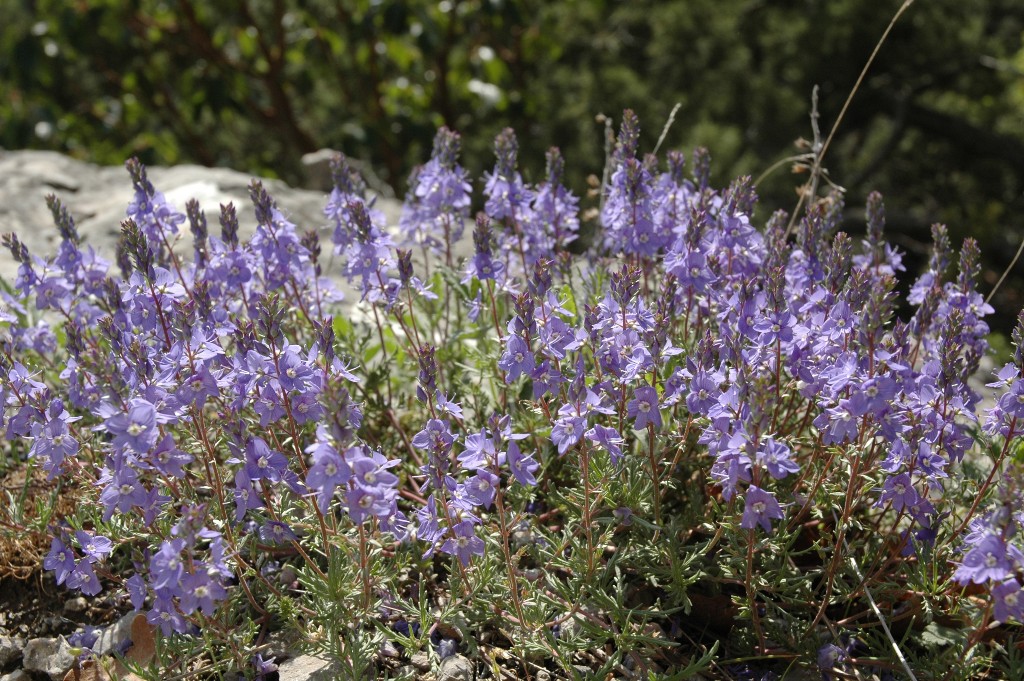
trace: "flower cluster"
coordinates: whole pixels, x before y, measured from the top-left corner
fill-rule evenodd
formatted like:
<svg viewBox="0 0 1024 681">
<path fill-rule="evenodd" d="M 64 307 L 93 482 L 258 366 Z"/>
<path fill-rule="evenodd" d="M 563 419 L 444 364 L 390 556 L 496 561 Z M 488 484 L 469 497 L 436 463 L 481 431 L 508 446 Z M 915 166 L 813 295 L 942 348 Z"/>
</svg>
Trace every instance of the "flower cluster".
<svg viewBox="0 0 1024 681">
<path fill-rule="evenodd" d="M 448 564 L 444 583 L 469 603 L 475 595 L 524 629 L 558 626 L 588 609 L 565 595 L 598 583 L 602 545 L 693 551 L 685 570 L 675 565 L 656 594 L 689 609 L 690 565 L 732 573 L 707 583 L 743 583 L 746 611 L 762 647 L 765 593 L 755 574 L 773 560 L 761 543 L 810 546 L 823 587 L 795 598 L 820 600 L 822 617 L 840 580 L 841 554 L 855 530 L 869 525 L 879 530 L 856 539 L 882 557 L 877 574 L 925 556 L 948 556 L 939 569 L 960 585 L 984 585 L 988 621 L 1024 621 L 1022 514 L 1009 462 L 1024 428 L 1024 315 L 1015 337 L 1017 354 L 990 385 L 997 397 L 979 428 L 980 394 L 971 381 L 987 351 L 989 307 L 978 290 L 978 244 L 967 239 L 956 258 L 944 227 L 935 226 L 933 255 L 907 296 L 910 314 L 899 320 L 896 290 L 904 256 L 885 240 L 882 197 L 868 197 L 866 236 L 859 248 L 839 229 L 844 207 L 838 193 L 815 200 L 802 217 L 776 213 L 759 229 L 751 179 L 739 178 L 722 191 L 710 188 L 707 152 L 695 152 L 689 179 L 682 153 L 641 156 L 638 118 L 626 111 L 601 192 L 600 233 L 583 258 L 564 252 L 580 231 L 579 200 L 562 185 L 563 159 L 552 149 L 542 183 L 524 182 L 513 131 L 501 131 L 473 230 L 473 255 L 457 263 L 454 253 L 473 199 L 456 132 L 439 130 L 430 161 L 414 173 L 400 222 L 390 227 L 356 172 L 340 157 L 324 212 L 341 267 L 325 273 L 315 230 L 302 236 L 258 181 L 249 188 L 258 226 L 252 239 L 242 241 L 235 206 L 221 207 L 217 237 L 196 202 L 180 214 L 155 190 L 137 160 L 127 164 L 136 194 L 127 211 L 116 261 L 119 273 L 80 241 L 73 219 L 56 198 L 49 201 L 62 240 L 49 260 L 31 255 L 15 235 L 4 239 L 20 267 L 1 322 L 10 328 L 0 352 L 4 431 L 49 475 L 86 483 L 88 519 L 57 524 L 45 565 L 61 583 L 91 596 L 112 585 L 169 638 L 244 607 L 266 616 L 272 606 L 313 621 L 318 615 L 288 601 L 291 589 L 330 603 L 316 630 L 350 643 L 363 626 L 339 626 L 336 608 L 389 620 L 388 630 L 410 645 L 412 611 L 395 604 L 457 601 L 421 591 L 416 578 Z M 982 441 L 1000 452 L 966 512 L 956 495 L 965 488 L 964 460 Z M 356 288 L 374 326 L 359 324 L 337 308 L 339 277 Z M 822 672 L 853 664 L 849 649 L 828 642 L 817 654 Z M 412 253 L 397 245 L 420 248 L 441 275 L 417 278 Z M 187 221 L 193 244 L 191 260 L 174 250 Z M 682 530 L 673 516 L 708 519 Z M 615 574 L 643 573 L 625 559 Z M 448 654 L 461 637 L 445 630 Z M 772 569 L 803 570 L 793 559 Z"/>
</svg>

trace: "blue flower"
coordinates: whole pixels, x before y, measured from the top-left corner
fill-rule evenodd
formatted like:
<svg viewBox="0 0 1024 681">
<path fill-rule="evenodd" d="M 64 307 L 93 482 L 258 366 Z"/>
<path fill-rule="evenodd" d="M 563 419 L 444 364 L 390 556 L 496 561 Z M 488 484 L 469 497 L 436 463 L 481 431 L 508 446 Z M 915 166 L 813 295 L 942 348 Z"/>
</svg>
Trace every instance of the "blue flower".
<svg viewBox="0 0 1024 681">
<path fill-rule="evenodd" d="M 771 532 L 771 519 L 784 519 L 784 513 L 772 494 L 752 484 L 747 490 L 745 496 L 745 507 L 740 527 L 751 530 L 759 524 L 767 532 Z"/>
<path fill-rule="evenodd" d="M 656 430 L 661 428 L 662 421 L 656 389 L 650 386 L 643 386 L 635 389 L 634 394 L 634 399 L 627 404 L 627 415 L 635 419 L 634 428 L 641 430 L 645 429 L 651 424 Z"/>
<path fill-rule="evenodd" d="M 483 555 L 485 547 L 483 540 L 476 536 L 474 523 L 468 520 L 463 520 L 452 527 L 453 537 L 446 539 L 441 548 L 442 552 L 457 556 L 463 566 L 468 566 L 472 555 Z"/>
</svg>

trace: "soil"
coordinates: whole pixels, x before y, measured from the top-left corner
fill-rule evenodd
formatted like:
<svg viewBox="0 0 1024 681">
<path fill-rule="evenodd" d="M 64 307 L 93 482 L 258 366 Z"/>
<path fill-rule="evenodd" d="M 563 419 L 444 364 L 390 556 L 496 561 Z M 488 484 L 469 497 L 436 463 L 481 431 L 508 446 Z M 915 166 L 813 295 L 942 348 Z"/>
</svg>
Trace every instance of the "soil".
<svg viewBox="0 0 1024 681">
<path fill-rule="evenodd" d="M 89 599 L 56 584 L 53 573 L 42 570 L 42 560 L 49 549 L 50 539 L 46 532 L 30 531 L 24 527 L 32 524 L 39 509 L 38 504 L 55 504 L 56 517 L 67 514 L 74 509 L 77 497 L 74 489 L 63 488 L 55 496 L 56 482 L 46 480 L 45 474 L 24 461 L 13 461 L 0 455 L 0 635 L 26 639 L 41 637 L 69 636 L 82 625 L 101 626 L 115 620 L 118 615 L 109 596 Z M 22 508 L 25 515 L 16 521 L 10 515 L 15 506 Z"/>
<path fill-rule="evenodd" d="M 9 577 L 0 580 L 0 636 L 5 636 L 29 639 L 39 637 L 53 637 L 59 635 L 71 635 L 78 624 L 65 615 L 65 604 L 69 599 L 70 593 L 60 586 L 56 585 L 52 575 L 38 572 L 30 578 L 22 580 Z"/>
</svg>

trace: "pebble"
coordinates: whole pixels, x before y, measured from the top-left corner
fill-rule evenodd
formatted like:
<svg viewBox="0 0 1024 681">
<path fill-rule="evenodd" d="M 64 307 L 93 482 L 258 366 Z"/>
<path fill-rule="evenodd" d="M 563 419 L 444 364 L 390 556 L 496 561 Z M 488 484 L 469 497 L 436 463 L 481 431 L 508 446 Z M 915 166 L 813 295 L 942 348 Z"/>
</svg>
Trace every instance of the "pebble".
<svg viewBox="0 0 1024 681">
<path fill-rule="evenodd" d="M 29 640 L 24 650 L 23 669 L 36 676 L 45 676 L 54 681 L 61 681 L 74 664 L 75 657 L 71 652 L 72 648 L 62 636 L 58 638 L 38 638 Z"/>
<path fill-rule="evenodd" d="M 0 676 L 0 681 L 31 681 L 31 677 L 25 671 L 18 669 L 11 673 Z"/>
<path fill-rule="evenodd" d="M 21 660 L 25 644 L 25 640 L 16 638 L 6 637 L 0 637 L 0 671 L 9 666 Z"/>
<path fill-rule="evenodd" d="M 430 659 L 428 653 L 420 651 L 411 656 L 411 664 L 418 670 L 422 672 L 430 671 L 431 667 Z"/>
<path fill-rule="evenodd" d="M 464 656 L 456 654 L 447 658 L 441 662 L 438 677 L 438 681 L 473 681 L 473 664 L 469 659 Z"/>
<path fill-rule="evenodd" d="M 84 613 L 88 606 L 88 601 L 83 597 L 79 596 L 66 601 L 63 608 L 65 614 L 71 614 L 69 615 Z"/>
<path fill-rule="evenodd" d="M 299 642 L 298 637 L 293 631 L 285 630 L 271 632 L 267 637 L 266 642 L 266 649 L 261 652 L 264 659 L 268 659 L 274 657 L 279 660 L 294 657 L 294 646 Z"/>
<path fill-rule="evenodd" d="M 340 667 L 322 658 L 310 655 L 303 655 L 280 664 L 278 671 L 281 681 L 332 681 L 343 678 Z"/>
</svg>

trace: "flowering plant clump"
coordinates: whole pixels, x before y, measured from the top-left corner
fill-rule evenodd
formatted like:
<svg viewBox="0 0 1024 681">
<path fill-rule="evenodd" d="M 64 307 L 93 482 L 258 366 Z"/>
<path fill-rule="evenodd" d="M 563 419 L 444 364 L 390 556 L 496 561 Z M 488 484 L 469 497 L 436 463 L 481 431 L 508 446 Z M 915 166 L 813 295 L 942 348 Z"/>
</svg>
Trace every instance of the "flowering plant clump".
<svg viewBox="0 0 1024 681">
<path fill-rule="evenodd" d="M 626 111 L 600 195 L 598 237 L 581 257 L 565 251 L 581 230 L 580 199 L 562 185 L 563 159 L 552 149 L 542 183 L 533 186 L 519 173 L 515 134 L 502 131 L 472 229 L 473 254 L 459 258 L 457 246 L 475 198 L 454 131 L 439 131 L 431 160 L 414 174 L 399 226 L 388 226 L 359 176 L 339 157 L 325 212 L 339 264 L 322 257 L 317 231 L 301 233 L 257 181 L 250 188 L 258 228 L 242 241 L 235 206 L 221 207 L 219 237 L 195 201 L 179 212 L 153 187 L 137 160 L 126 163 L 134 188 L 114 266 L 81 243 L 72 217 L 55 197 L 49 200 L 62 240 L 55 258 L 30 255 L 14 234 L 5 240 L 21 267 L 7 299 L 2 379 L 5 432 L 12 445 L 80 498 L 76 514 L 54 520 L 46 566 L 61 584 L 90 596 L 113 591 L 161 632 L 160 674 L 262 678 L 274 668 L 264 643 L 275 629 L 296 633 L 297 648 L 326 655 L 350 678 L 410 677 L 409 656 L 424 648 L 436 665 L 455 654 L 468 658 L 479 678 L 647 678 L 651 675 L 768 678 L 802 667 L 836 679 L 870 672 L 979 678 L 1017 660 L 1012 635 L 1023 618 L 1019 444 L 1024 425 L 1024 315 L 1014 337 L 1017 351 L 983 396 L 971 382 L 988 350 L 976 244 L 968 239 L 955 257 L 943 226 L 935 226 L 933 255 L 907 296 L 909 315 L 896 315 L 901 253 L 885 241 L 882 199 L 871 195 L 862 245 L 836 229 L 844 205 L 837 194 L 815 200 L 798 220 L 779 212 L 760 226 L 748 177 L 719 190 L 710 187 L 707 152 L 697 152 L 689 179 L 682 154 L 640 155 L 637 119 Z M 355 288 L 364 323 L 339 307 L 341 278 Z M 188 226 L 191 258 L 175 249 Z"/>
</svg>

